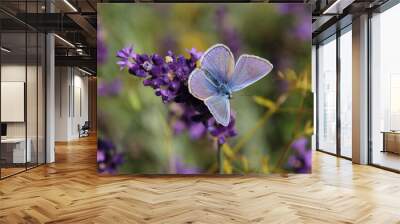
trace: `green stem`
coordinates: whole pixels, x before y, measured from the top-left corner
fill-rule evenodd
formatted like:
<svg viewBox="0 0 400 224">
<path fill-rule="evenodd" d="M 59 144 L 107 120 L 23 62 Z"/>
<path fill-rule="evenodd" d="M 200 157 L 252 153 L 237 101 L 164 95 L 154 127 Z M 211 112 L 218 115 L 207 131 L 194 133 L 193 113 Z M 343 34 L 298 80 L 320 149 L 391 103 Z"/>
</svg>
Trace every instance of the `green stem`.
<svg viewBox="0 0 400 224">
<path fill-rule="evenodd" d="M 275 110 L 269 110 L 265 112 L 263 116 L 259 119 L 253 128 L 248 131 L 239 141 L 235 146 L 233 149 L 233 151 L 235 154 L 252 138 L 256 131 L 266 123 L 272 115 L 276 113 L 280 110 L 280 106 L 285 102 L 287 98 L 287 94 L 283 94 L 278 98 L 278 102 Z"/>
<path fill-rule="evenodd" d="M 295 126 L 293 130 L 292 137 L 292 139 L 285 145 L 284 150 L 279 159 L 276 166 L 275 165 L 274 171 L 278 171 L 281 167 L 286 158 L 289 151 L 290 151 L 290 147 L 294 141 L 297 137 L 296 133 L 299 127 L 302 114 L 300 113 L 298 113 L 296 117 Z M 306 93 L 307 92 L 303 91 L 301 100 L 300 105 L 300 109 L 298 110 L 302 111 L 304 108 L 305 95 Z"/>
<path fill-rule="evenodd" d="M 217 158 L 218 164 L 219 174 L 223 174 L 224 173 L 223 170 L 223 151 L 221 150 L 222 146 L 221 144 L 217 143 Z"/>
</svg>

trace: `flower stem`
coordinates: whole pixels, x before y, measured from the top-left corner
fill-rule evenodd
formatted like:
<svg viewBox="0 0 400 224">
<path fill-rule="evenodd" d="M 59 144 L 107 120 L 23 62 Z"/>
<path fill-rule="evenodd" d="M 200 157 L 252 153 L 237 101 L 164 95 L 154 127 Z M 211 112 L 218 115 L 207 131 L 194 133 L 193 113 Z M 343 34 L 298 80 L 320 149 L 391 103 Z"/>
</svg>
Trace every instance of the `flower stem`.
<svg viewBox="0 0 400 224">
<path fill-rule="evenodd" d="M 298 113 L 296 117 L 295 126 L 292 133 L 292 139 L 286 144 L 282 154 L 281 155 L 275 167 L 274 172 L 276 172 L 282 167 L 283 163 L 285 160 L 289 151 L 290 151 L 290 147 L 294 141 L 297 137 L 296 131 L 297 132 L 300 125 L 302 114 L 303 113 Z M 306 92 L 304 90 L 302 93 L 302 96 L 299 107 L 299 111 L 303 111 L 304 109 L 304 104 Z"/>
<path fill-rule="evenodd" d="M 217 144 L 217 160 L 218 164 L 219 174 L 223 174 L 224 173 L 223 170 L 223 151 L 220 149 L 222 149 L 222 145 L 218 143 Z"/>
</svg>

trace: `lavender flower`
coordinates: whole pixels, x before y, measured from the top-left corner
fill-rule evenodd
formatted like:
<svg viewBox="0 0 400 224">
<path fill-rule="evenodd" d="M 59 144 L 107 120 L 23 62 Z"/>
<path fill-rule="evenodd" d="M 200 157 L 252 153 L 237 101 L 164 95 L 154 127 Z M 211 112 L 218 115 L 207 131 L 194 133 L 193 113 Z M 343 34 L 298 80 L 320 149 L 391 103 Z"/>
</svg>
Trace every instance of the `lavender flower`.
<svg viewBox="0 0 400 224">
<path fill-rule="evenodd" d="M 98 37 L 97 40 L 97 62 L 100 64 L 104 64 L 106 62 L 107 58 L 107 53 L 108 51 L 104 41 L 101 37 Z"/>
<path fill-rule="evenodd" d="M 122 88 L 122 80 L 118 78 L 114 78 L 111 82 L 108 82 L 104 80 L 98 82 L 98 95 L 101 96 L 115 96 L 119 94 Z"/>
<path fill-rule="evenodd" d="M 308 142 L 309 141 L 305 138 L 304 137 L 297 139 L 291 146 L 294 150 L 294 154 L 289 157 L 287 165 L 290 169 L 292 169 L 297 173 L 309 173 L 311 172 L 312 160 L 311 149 L 307 148 Z"/>
<path fill-rule="evenodd" d="M 190 58 L 192 61 L 192 63 L 196 63 L 201 57 L 203 54 L 203 53 L 194 48 L 190 49 L 192 50 L 188 50 L 186 51 L 190 54 L 191 58 Z"/>
<path fill-rule="evenodd" d="M 227 9 L 225 6 L 221 6 L 217 9 L 216 14 L 216 21 L 217 29 L 222 40 L 231 50 L 233 54 L 234 55 L 238 55 L 241 43 L 240 36 L 239 34 L 233 25 L 229 23 L 227 16 Z"/>
<path fill-rule="evenodd" d="M 185 106 L 185 104 L 178 104 L 174 107 L 171 107 L 171 111 L 170 116 L 172 119 L 170 120 L 175 120 L 173 123 L 173 129 L 175 134 L 178 134 L 183 133 L 184 129 L 189 131 L 189 136 L 193 139 L 199 139 L 205 136 L 207 132 L 207 130 L 206 126 L 203 122 L 199 122 L 192 119 L 195 117 L 200 115 L 202 114 L 198 112 L 192 107 Z"/>
<path fill-rule="evenodd" d="M 101 139 L 99 137 L 98 142 L 97 159 L 98 167 L 98 171 L 101 173 L 108 173 L 112 174 L 116 172 L 119 165 L 120 166 L 123 162 L 123 158 L 122 153 L 117 152 L 115 145 L 110 141 L 109 140 Z"/>
<path fill-rule="evenodd" d="M 237 132 L 235 128 L 235 117 L 232 115 L 231 114 L 230 123 L 226 127 L 220 124 L 218 124 L 214 118 L 215 117 L 212 117 L 208 120 L 207 125 L 208 130 L 212 136 L 216 137 L 218 141 L 219 142 L 217 143 L 221 145 L 225 143 L 227 138 L 233 137 L 237 135 Z"/>
<path fill-rule="evenodd" d="M 305 9 L 304 4 L 298 3 L 280 3 L 282 4 L 277 4 L 277 10 L 282 14 L 300 13 L 305 13 Z"/>
<path fill-rule="evenodd" d="M 122 69 L 127 68 L 130 74 L 138 77 L 143 78 L 143 85 L 148 86 L 154 89 L 155 95 L 160 97 L 165 104 L 168 105 L 170 110 L 169 119 L 175 134 L 180 134 L 187 130 L 191 139 L 198 139 L 202 138 L 209 132 L 213 137 L 217 138 L 220 144 L 225 143 L 227 138 L 235 136 L 236 132 L 234 125 L 234 119 L 231 119 L 231 123 L 226 127 L 218 124 L 213 117 L 204 103 L 190 94 L 187 86 L 187 82 L 190 74 L 196 67 L 197 62 L 203 54 L 194 48 L 187 50 L 190 56 L 187 58 L 181 55 L 175 55 L 172 51 L 168 51 L 165 57 L 155 54 L 150 55 L 134 53 L 132 48 L 125 48 L 117 52 L 117 56 L 121 59 L 118 63 Z"/>
<path fill-rule="evenodd" d="M 130 47 L 126 47 L 117 52 L 116 56 L 121 59 L 117 63 L 120 67 L 121 71 L 122 70 L 125 68 L 131 68 L 132 64 L 133 66 L 133 62 L 136 58 L 136 55 L 133 50 L 133 48 L 131 45 Z"/>
<path fill-rule="evenodd" d="M 285 15 L 289 15 L 289 14 L 293 16 L 295 21 L 295 26 L 292 31 L 292 33 L 296 37 L 303 41 L 310 40 L 312 33 L 311 23 L 312 21 L 309 10 L 308 8 L 303 5 L 305 4 L 298 4 L 293 3 L 289 4 L 279 4 L 277 5 L 277 9 L 280 13 Z"/>
<path fill-rule="evenodd" d="M 183 159 L 179 156 L 174 156 L 172 160 L 173 162 L 172 167 L 173 165 L 176 174 L 196 174 L 200 173 L 200 170 L 197 168 L 184 163 L 182 160 Z"/>
<path fill-rule="evenodd" d="M 157 54 L 150 55 L 144 54 L 134 54 L 132 48 L 125 48 L 117 53 L 117 57 L 122 58 L 118 63 L 122 69 L 127 67 L 130 73 L 138 77 L 144 78 L 143 85 L 152 87 L 155 91 L 155 95 L 160 96 L 165 104 L 174 101 L 179 101 L 178 96 L 184 94 L 185 89 L 187 89 L 186 84 L 191 71 L 195 68 L 197 60 L 199 59 L 199 53 L 194 48 L 190 52 L 191 57 L 187 60 L 183 55 L 176 56 L 170 50 L 164 60 L 164 58 Z"/>
<path fill-rule="evenodd" d="M 306 15 L 302 15 L 300 19 L 299 18 L 298 23 L 294 31 L 295 36 L 301 40 L 305 41 L 310 40 L 311 40 L 312 33 L 311 22 L 312 20 L 310 16 Z"/>
<path fill-rule="evenodd" d="M 98 23 L 98 29 L 99 27 L 97 34 L 97 60 L 98 64 L 103 64 L 106 62 L 108 54 L 108 50 L 106 45 L 104 41 L 104 37 L 103 32 L 100 25 Z"/>
</svg>

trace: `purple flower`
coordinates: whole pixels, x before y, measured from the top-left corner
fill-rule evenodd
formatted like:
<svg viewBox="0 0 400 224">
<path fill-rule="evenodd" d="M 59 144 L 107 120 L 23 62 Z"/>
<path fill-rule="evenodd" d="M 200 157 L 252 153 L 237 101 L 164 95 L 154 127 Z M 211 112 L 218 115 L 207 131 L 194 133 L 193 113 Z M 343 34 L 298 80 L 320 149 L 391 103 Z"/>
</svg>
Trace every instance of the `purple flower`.
<svg viewBox="0 0 400 224">
<path fill-rule="evenodd" d="M 190 54 L 192 62 L 196 62 L 200 59 L 203 54 L 203 52 L 198 51 L 194 48 L 190 49 L 192 50 L 188 50 L 186 51 Z"/>
<path fill-rule="evenodd" d="M 291 169 L 295 171 L 297 173 L 309 173 L 311 172 L 312 160 L 312 153 L 310 148 L 308 148 L 308 140 L 304 137 L 297 139 L 291 146 L 293 149 L 294 154 L 290 156 L 288 160 L 287 166 Z"/>
<path fill-rule="evenodd" d="M 296 37 L 304 41 L 311 40 L 312 33 L 312 29 L 311 24 L 312 20 L 310 16 L 306 15 L 303 15 L 298 21 L 298 23 L 295 29 L 294 28 L 294 33 Z"/>
<path fill-rule="evenodd" d="M 98 24 L 97 41 L 97 63 L 99 64 L 103 64 L 106 62 L 108 54 L 108 50 L 106 45 L 104 41 L 104 37 L 102 29 L 100 25 L 101 24 Z"/>
<path fill-rule="evenodd" d="M 183 159 L 179 156 L 174 156 L 172 160 L 173 162 L 173 164 L 172 165 L 174 169 L 176 174 L 196 174 L 200 173 L 200 170 L 197 168 L 184 163 L 182 160 Z"/>
<path fill-rule="evenodd" d="M 277 80 L 277 83 L 278 91 L 281 93 L 287 92 L 289 90 L 290 84 L 288 80 Z"/>
<path fill-rule="evenodd" d="M 118 166 L 120 166 L 123 162 L 123 158 L 122 153 L 117 152 L 115 145 L 109 140 L 99 138 L 98 141 L 97 159 L 98 167 L 98 171 L 101 173 L 115 173 L 117 170 Z"/>
<path fill-rule="evenodd" d="M 191 72 L 195 67 L 200 53 L 193 49 L 191 51 L 191 57 L 187 59 L 181 55 L 175 56 L 170 50 L 166 58 L 166 59 L 157 54 L 150 55 L 142 54 L 137 54 L 136 59 L 130 67 L 129 72 L 134 75 L 146 79 L 142 82 L 145 86 L 149 86 L 155 89 L 155 94 L 160 97 L 164 103 L 168 103 L 174 101 L 179 94 L 183 92 L 181 89 L 186 87 L 186 82 Z"/>
<path fill-rule="evenodd" d="M 110 82 L 108 82 L 104 80 L 99 80 L 98 87 L 98 95 L 101 96 L 115 96 L 119 94 L 121 92 L 122 88 L 122 80 L 119 78 L 115 78 Z"/>
<path fill-rule="evenodd" d="M 282 14 L 300 13 L 305 13 L 305 8 L 304 4 L 298 3 L 280 3 L 282 4 L 277 4 L 277 10 Z"/>
<path fill-rule="evenodd" d="M 173 125 L 174 134 L 180 134 L 186 129 L 186 125 L 184 121 L 180 120 L 176 120 Z"/>
<path fill-rule="evenodd" d="M 294 27 L 291 31 L 291 34 L 303 41 L 306 41 L 311 39 L 312 33 L 312 29 L 311 25 L 312 21 L 310 14 L 311 15 L 307 7 L 303 4 L 289 3 L 291 4 L 277 4 L 277 9 L 281 14 L 294 16 L 293 17 L 294 21 Z"/>
<path fill-rule="evenodd" d="M 217 30 L 222 40 L 231 50 L 234 55 L 238 55 L 241 43 L 240 36 L 237 30 L 236 29 L 229 21 L 227 13 L 227 8 L 224 6 L 220 6 L 216 11 L 216 22 Z"/>
<path fill-rule="evenodd" d="M 187 82 L 190 74 L 196 67 L 197 61 L 201 59 L 202 53 L 193 48 L 187 52 L 191 55 L 187 58 L 182 55 L 175 55 L 172 51 L 168 51 L 165 57 L 155 54 L 150 55 L 144 54 L 135 54 L 135 57 L 126 55 L 132 55 L 133 50 L 130 48 L 123 48 L 116 56 L 125 60 L 120 65 L 126 66 L 126 61 L 129 60 L 129 73 L 138 77 L 143 78 L 143 85 L 154 89 L 154 94 L 160 98 L 170 109 L 169 119 L 175 134 L 180 134 L 187 130 L 191 139 L 199 139 L 205 137 L 208 132 L 216 138 L 220 144 L 225 143 L 226 139 L 236 135 L 236 131 L 234 127 L 234 119 L 231 119 L 231 124 L 227 127 L 217 124 L 214 120 L 210 120 L 212 116 L 205 104 L 200 100 L 190 94 L 187 86 Z"/>
<path fill-rule="evenodd" d="M 193 139 L 199 139 L 205 136 L 207 132 L 207 129 L 205 123 L 201 121 L 194 119 L 198 116 L 202 115 L 192 107 L 185 104 L 180 103 L 175 105 L 175 111 L 171 111 L 171 117 L 173 117 L 175 121 L 173 123 L 174 132 L 175 134 L 179 134 L 183 133 L 183 131 L 187 129 L 192 140 Z"/>
<path fill-rule="evenodd" d="M 136 55 L 133 50 L 133 48 L 131 45 L 130 47 L 126 47 L 118 51 L 116 55 L 116 56 L 121 59 L 116 63 L 120 66 L 121 71 L 122 70 L 125 68 L 129 68 L 128 69 L 133 65 L 135 58 L 136 60 Z"/>
<path fill-rule="evenodd" d="M 190 136 L 193 139 L 198 139 L 202 137 L 203 137 L 206 132 L 206 128 L 204 124 L 200 122 L 195 122 L 190 126 L 189 130 Z"/>
<path fill-rule="evenodd" d="M 107 48 L 103 39 L 104 38 L 98 37 L 97 40 L 97 62 L 100 64 L 104 64 L 106 62 L 107 58 L 108 49 Z"/>
<path fill-rule="evenodd" d="M 223 144 L 225 143 L 227 138 L 233 137 L 237 135 L 237 132 L 235 128 L 235 118 L 231 113 L 230 123 L 226 127 L 216 122 L 215 118 L 213 117 L 209 118 L 208 122 L 207 123 L 208 130 L 210 134 L 218 139 L 218 144 L 222 145 Z"/>
</svg>

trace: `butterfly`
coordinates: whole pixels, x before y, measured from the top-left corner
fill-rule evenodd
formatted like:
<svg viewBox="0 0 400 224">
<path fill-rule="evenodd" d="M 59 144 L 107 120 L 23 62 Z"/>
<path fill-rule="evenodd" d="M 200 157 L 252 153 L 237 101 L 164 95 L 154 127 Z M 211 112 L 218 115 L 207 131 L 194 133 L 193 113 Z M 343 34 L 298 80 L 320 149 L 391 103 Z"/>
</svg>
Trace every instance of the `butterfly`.
<svg viewBox="0 0 400 224">
<path fill-rule="evenodd" d="M 273 69 L 273 65 L 267 60 L 257 56 L 244 54 L 240 56 L 236 64 L 232 53 L 228 47 L 222 44 L 216 44 L 211 47 L 204 53 L 200 59 L 200 67 L 193 70 L 190 75 L 188 81 L 189 92 L 195 97 L 203 101 L 217 122 L 226 127 L 230 122 L 230 99 L 232 98 L 232 94 L 254 83 L 264 77 Z"/>
</svg>

